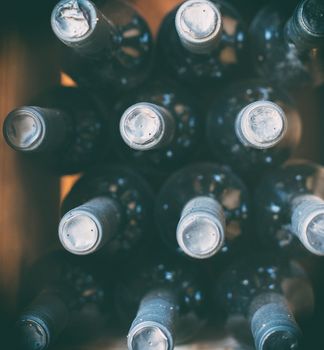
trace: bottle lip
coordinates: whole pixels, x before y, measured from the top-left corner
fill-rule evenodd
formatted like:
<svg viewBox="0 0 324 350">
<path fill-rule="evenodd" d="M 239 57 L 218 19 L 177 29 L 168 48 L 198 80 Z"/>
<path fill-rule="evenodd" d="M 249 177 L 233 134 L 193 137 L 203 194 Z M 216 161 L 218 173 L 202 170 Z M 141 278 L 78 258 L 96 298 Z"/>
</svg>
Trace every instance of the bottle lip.
<svg viewBox="0 0 324 350">
<path fill-rule="evenodd" d="M 71 43 L 80 42 L 88 38 L 93 32 L 96 26 L 98 20 L 96 7 L 90 0 L 61 0 L 54 8 L 51 15 L 51 24 L 54 34 L 64 43 L 68 42 Z M 63 15 L 65 11 L 69 12 L 64 17 Z"/>
<path fill-rule="evenodd" d="M 46 126 L 42 116 L 40 112 L 35 107 L 29 106 L 25 106 L 16 109 L 10 112 L 7 116 L 4 122 L 3 129 L 3 134 L 5 139 L 9 146 L 16 150 L 21 151 L 33 151 L 38 148 L 43 141 L 46 133 Z"/>
<path fill-rule="evenodd" d="M 314 31 L 307 22 L 304 15 L 305 6 L 306 4 L 309 0 L 303 1 L 300 5 L 298 9 L 298 14 L 297 12 L 298 19 L 302 27 L 311 35 L 315 37 L 322 38 L 324 38 L 324 32 L 318 31 Z"/>
<path fill-rule="evenodd" d="M 156 148 L 160 143 L 165 133 L 165 124 L 163 116 L 157 105 L 151 103 L 141 102 L 142 103 L 137 103 L 128 108 L 123 114 L 120 121 L 120 133 L 122 138 L 127 145 L 133 149 L 138 150 L 148 150 Z"/>
<path fill-rule="evenodd" d="M 82 209 L 72 209 L 63 216 L 59 224 L 58 232 L 60 241 L 64 248 L 71 253 L 78 255 L 85 255 L 90 254 L 96 251 L 101 243 L 103 235 L 101 224 L 94 214 Z"/>
<path fill-rule="evenodd" d="M 197 211 L 183 217 L 179 222 L 177 227 L 176 234 L 177 241 L 180 247 L 186 255 L 196 259 L 206 259 L 212 257 L 220 250 L 223 245 L 225 236 L 222 223 L 212 215 L 203 211 Z"/>
<path fill-rule="evenodd" d="M 16 327 L 20 328 L 21 332 L 23 327 L 26 331 L 24 334 L 19 334 L 21 338 L 19 341 L 23 341 L 23 337 L 27 337 L 30 338 L 26 340 L 30 346 L 30 342 L 33 342 L 33 346 L 27 348 L 26 350 L 42 350 L 48 348 L 50 341 L 50 334 L 49 330 L 47 326 L 43 320 L 35 316 L 30 315 L 28 316 L 21 316 L 18 322 L 17 321 Z"/>
<path fill-rule="evenodd" d="M 281 141 L 287 132 L 288 125 L 288 121 L 284 111 L 280 106 L 275 103 L 270 101 L 263 100 L 261 101 L 256 101 L 251 103 L 241 110 L 236 119 L 236 125 L 235 130 L 237 136 L 242 143 L 247 146 L 259 149 L 265 149 L 273 147 Z"/>
<path fill-rule="evenodd" d="M 216 46 L 220 38 L 222 30 L 222 16 L 219 10 L 215 4 L 208 0 L 187 0 L 178 8 L 175 19 L 175 24 L 177 32 L 182 43 L 187 49 L 195 53 L 206 53 Z"/>
<path fill-rule="evenodd" d="M 127 337 L 128 349 L 135 350 L 145 350 L 154 349 L 154 343 L 159 343 L 158 350 L 172 350 L 174 346 L 173 342 L 173 338 L 170 332 L 164 325 L 154 321 L 145 321 L 138 324 L 132 328 L 129 332 Z"/>
</svg>

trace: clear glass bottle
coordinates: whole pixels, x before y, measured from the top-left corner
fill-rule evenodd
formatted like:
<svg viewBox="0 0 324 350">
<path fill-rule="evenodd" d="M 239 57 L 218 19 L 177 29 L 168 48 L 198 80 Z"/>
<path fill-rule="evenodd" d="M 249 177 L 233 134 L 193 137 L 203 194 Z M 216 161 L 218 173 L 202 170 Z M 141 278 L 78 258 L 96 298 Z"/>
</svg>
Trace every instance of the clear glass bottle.
<svg viewBox="0 0 324 350">
<path fill-rule="evenodd" d="M 122 277 L 116 289 L 116 301 L 121 319 L 128 323 L 132 322 L 127 336 L 128 350 L 147 350 L 151 349 L 170 350 L 177 344 L 184 343 L 197 336 L 207 321 L 207 298 L 206 287 L 200 269 L 187 263 L 183 265 L 168 256 L 168 258 L 159 257 L 141 264 L 132 270 L 132 275 L 129 274 L 129 269 Z"/>
<path fill-rule="evenodd" d="M 220 256 L 228 255 L 243 235 L 247 221 L 249 209 L 249 196 L 246 188 L 242 181 L 227 167 L 211 163 L 196 163 L 183 168 L 175 173 L 166 181 L 157 197 L 155 211 L 156 225 L 162 238 L 169 247 L 174 251 L 180 252 L 195 259 L 206 259 L 215 255 Z"/>
<path fill-rule="evenodd" d="M 195 84 L 200 83 L 204 85 L 207 83 L 217 82 L 223 79 L 227 79 L 239 72 L 240 63 L 244 60 L 244 56 L 246 44 L 246 35 L 245 26 L 239 14 L 228 2 L 221 0 L 187 0 L 168 14 L 164 20 L 161 26 L 158 37 L 158 51 L 160 54 L 161 62 L 177 79 Z"/>
<path fill-rule="evenodd" d="M 292 14 L 290 3 L 279 2 L 268 5 L 257 14 L 252 23 L 250 29 L 250 34 L 252 55 L 254 59 L 254 64 L 259 75 L 277 84 L 283 88 L 292 90 L 304 85 L 319 85 L 323 83 L 324 79 L 324 26 L 323 22 L 324 8 L 323 0 L 302 0 Z"/>
<path fill-rule="evenodd" d="M 301 122 L 300 117 L 290 97 L 276 88 L 264 81 L 254 81 L 244 81 L 231 85 L 215 98 L 215 102 L 209 109 L 206 128 L 206 134 L 210 149 L 217 160 L 229 165 L 239 173 L 246 177 L 259 175 L 280 164 L 287 160 L 301 139 Z"/>
<path fill-rule="evenodd" d="M 197 105 L 194 99 L 187 93 L 173 83 L 165 82 L 155 82 L 126 97 L 117 104 L 115 108 L 116 122 L 119 126 L 119 134 L 116 126 L 113 130 L 112 136 L 115 146 L 115 151 L 125 161 L 144 166 L 149 165 L 160 169 L 169 170 L 173 169 L 184 163 L 189 161 L 193 155 L 198 152 L 201 143 L 203 127 L 203 117 L 199 114 Z"/>
<path fill-rule="evenodd" d="M 77 88 L 58 87 L 45 93 L 37 99 L 33 105 L 19 107 L 10 112 L 4 121 L 3 132 L 5 140 L 13 149 L 38 161 L 61 175 L 80 172 L 101 159 L 108 153 L 110 146 L 106 136 L 108 132 L 108 121 L 106 108 L 99 99 L 87 91 Z"/>
<path fill-rule="evenodd" d="M 102 248 L 110 257 L 119 258 L 131 252 L 141 242 L 145 241 L 145 236 L 149 234 L 152 213 L 153 194 L 151 189 L 144 179 L 133 170 L 121 165 L 99 166 L 88 171 L 74 186 L 63 202 L 62 207 L 63 216 L 59 225 L 59 238 L 64 248 L 73 254 L 82 255 L 92 254 Z"/>
<path fill-rule="evenodd" d="M 227 312 L 227 327 L 245 343 L 254 342 L 256 350 L 282 349 L 301 349 L 302 333 L 296 321 L 310 316 L 313 310 L 314 298 L 312 287 L 303 268 L 296 261 L 280 260 L 274 256 L 260 255 L 252 255 L 238 261 L 228 268 L 217 281 L 214 295 L 216 304 Z M 248 338 L 253 335 L 253 340 Z"/>
<path fill-rule="evenodd" d="M 63 53 L 62 62 L 63 69 L 76 81 L 81 85 L 96 87 L 107 87 L 120 90 L 133 88 L 143 82 L 151 70 L 153 58 L 153 46 L 150 30 L 145 20 L 135 9 L 125 2 L 114 0 L 107 1 L 99 7 L 88 0 L 62 0 L 55 7 L 52 13 L 51 23 L 55 36 L 67 47 Z"/>
<path fill-rule="evenodd" d="M 97 331 L 96 327 L 100 327 L 102 331 L 107 323 L 111 309 L 111 296 L 104 284 L 90 266 L 88 260 L 86 267 L 74 258 L 72 259 L 62 252 L 55 252 L 37 261 L 28 273 L 25 285 L 29 291 L 25 290 L 25 298 L 28 304 L 19 314 L 16 324 L 16 332 L 20 349 L 29 350 L 42 350 L 52 346 L 63 333 L 66 340 L 75 342 L 82 341 L 95 335 Z"/>
<path fill-rule="evenodd" d="M 265 176 L 258 186 L 256 190 L 254 202 L 256 222 L 255 223 L 257 231 L 260 236 L 260 241 L 266 246 L 278 249 L 288 254 L 298 257 L 308 252 L 318 255 L 324 255 L 324 169 L 319 165 L 310 162 L 294 161 L 283 166 Z"/>
</svg>

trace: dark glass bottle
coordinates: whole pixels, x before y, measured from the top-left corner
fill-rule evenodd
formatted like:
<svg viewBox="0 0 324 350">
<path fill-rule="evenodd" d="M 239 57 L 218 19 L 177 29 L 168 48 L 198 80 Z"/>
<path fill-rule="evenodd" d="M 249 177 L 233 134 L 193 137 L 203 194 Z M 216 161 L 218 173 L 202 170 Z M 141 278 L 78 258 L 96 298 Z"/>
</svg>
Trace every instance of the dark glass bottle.
<svg viewBox="0 0 324 350">
<path fill-rule="evenodd" d="M 108 131 L 107 113 L 104 105 L 95 96 L 79 88 L 58 87 L 39 97 L 35 105 L 19 107 L 10 112 L 3 123 L 3 132 L 6 142 L 17 151 L 35 158 L 60 174 L 66 174 L 79 172 L 102 158 L 109 148 L 109 144 L 106 136 Z"/>
<path fill-rule="evenodd" d="M 287 89 L 295 89 L 303 85 L 320 85 L 324 80 L 324 25 L 323 21 L 324 9 L 324 4 L 322 0 L 302 0 L 293 13 L 291 13 L 291 7 L 289 3 L 278 2 L 267 6 L 258 13 L 252 23 L 250 29 L 251 47 L 256 69 L 259 75 L 276 83 L 280 86 Z"/>
<path fill-rule="evenodd" d="M 59 225 L 59 238 L 65 249 L 74 254 L 84 255 L 93 253 L 103 246 L 110 256 L 116 258 L 121 257 L 128 253 L 143 240 L 150 227 L 151 215 L 151 209 L 153 201 L 153 195 L 149 186 L 143 178 L 134 171 L 124 166 L 99 166 L 87 172 L 74 186 L 63 202 L 62 210 L 64 214 Z"/>
<path fill-rule="evenodd" d="M 218 256 L 230 254 L 235 242 L 239 242 L 243 232 L 248 216 L 248 194 L 244 184 L 228 167 L 210 163 L 198 163 L 186 167 L 173 174 L 163 186 L 157 198 L 155 211 L 156 223 L 162 238 L 170 248 L 196 259 L 204 259 L 218 254 Z"/>
<path fill-rule="evenodd" d="M 244 260 L 238 261 L 225 271 L 217 281 L 215 295 L 215 302 L 227 311 L 229 328 L 233 328 L 233 319 L 236 318 L 236 323 L 241 317 L 240 338 L 244 338 L 244 329 L 253 336 L 256 350 L 263 350 L 277 349 L 284 350 L 301 348 L 301 332 L 295 318 L 299 319 L 310 315 L 313 310 L 314 297 L 312 287 L 303 268 L 296 261 L 282 260 L 264 255 L 260 256 L 245 257 Z"/>
<path fill-rule="evenodd" d="M 53 344 L 64 331 L 66 341 L 78 333 L 78 340 L 82 341 L 86 338 L 94 335 L 95 329 L 94 324 L 102 330 L 107 322 L 112 309 L 111 297 L 95 271 L 87 263 L 87 268 L 74 259 L 61 252 L 56 252 L 39 260 L 28 273 L 27 288 L 25 299 L 32 300 L 19 315 L 16 325 L 19 345 L 19 349 L 28 350 L 44 350 Z"/>
<path fill-rule="evenodd" d="M 181 90 L 174 84 L 157 82 L 136 93 L 125 98 L 116 105 L 115 111 L 117 122 L 119 123 L 120 135 L 114 128 L 112 138 L 115 138 L 115 152 L 120 154 L 121 158 L 138 164 L 151 166 L 166 170 L 174 168 L 190 160 L 194 153 L 198 151 L 202 137 L 203 125 L 203 120 L 202 116 L 198 114 L 198 109 L 193 98 Z"/>
<path fill-rule="evenodd" d="M 243 175 L 259 175 L 273 167 L 279 165 L 288 159 L 300 139 L 301 133 L 301 123 L 299 115 L 289 97 L 279 90 L 264 81 L 243 81 L 229 86 L 222 94 L 217 96 L 217 100 L 209 109 L 206 129 L 206 133 L 210 149 L 218 160 L 229 165 L 239 173 Z"/>
<path fill-rule="evenodd" d="M 156 258 L 152 261 L 146 262 L 132 271 L 131 276 L 128 269 L 126 274 L 122 276 L 116 290 L 116 304 L 118 305 L 120 317 L 126 322 L 132 322 L 128 335 L 128 349 L 137 350 L 161 349 L 166 350 L 174 348 L 175 344 L 184 343 L 198 334 L 206 323 L 207 319 L 207 296 L 201 270 L 189 264 L 183 265 L 169 258 Z"/>
<path fill-rule="evenodd" d="M 256 190 L 254 202 L 256 220 L 255 224 L 262 243 L 269 247 L 276 247 L 284 252 L 297 256 L 306 252 L 302 245 L 311 253 L 324 256 L 324 171 L 323 167 L 313 163 L 307 162 L 298 162 L 296 161 L 285 165 L 264 177 Z"/>
<path fill-rule="evenodd" d="M 66 45 L 62 64 L 65 71 L 79 84 L 94 87 L 111 87 L 118 90 L 133 88 L 143 82 L 151 70 L 153 51 L 152 39 L 149 27 L 143 18 L 138 14 L 136 10 L 124 2 L 115 0 L 107 1 L 99 9 L 90 0 L 62 0 L 57 4 L 52 13 L 51 22 L 53 30 L 58 39 Z"/>
<path fill-rule="evenodd" d="M 225 1 L 219 0 L 210 1 L 206 0 L 201 1 L 187 0 L 181 6 L 177 7 L 167 15 L 161 26 L 158 38 L 158 46 L 162 61 L 175 77 L 186 82 L 207 84 L 206 83 L 218 82 L 221 79 L 228 78 L 239 72 L 239 66 L 244 57 L 246 42 L 246 38 L 245 27 L 240 16 L 232 6 Z"/>
</svg>

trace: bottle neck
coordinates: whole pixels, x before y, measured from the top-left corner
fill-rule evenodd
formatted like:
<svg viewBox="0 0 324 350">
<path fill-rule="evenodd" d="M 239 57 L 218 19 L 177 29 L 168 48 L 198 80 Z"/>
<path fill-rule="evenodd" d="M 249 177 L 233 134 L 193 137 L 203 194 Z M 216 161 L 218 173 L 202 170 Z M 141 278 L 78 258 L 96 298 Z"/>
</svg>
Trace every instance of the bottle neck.
<svg viewBox="0 0 324 350">
<path fill-rule="evenodd" d="M 235 132 L 240 142 L 245 146 L 257 149 L 265 149 L 274 147 L 283 139 L 286 134 L 288 121 L 284 112 L 281 107 L 274 103 L 269 101 L 257 101 L 249 104 L 242 109 L 237 115 L 235 123 Z"/>
<path fill-rule="evenodd" d="M 162 290 L 155 290 L 145 295 L 141 302 L 136 316 L 130 328 L 128 335 L 128 349 L 137 350 L 148 350 L 152 349 L 167 350 L 172 350 L 174 347 L 174 332 L 178 316 L 178 308 L 175 296 L 170 291 Z"/>
<path fill-rule="evenodd" d="M 222 16 L 219 10 L 215 4 L 208 0 L 187 0 L 178 8 L 176 15 L 175 24 L 177 33 L 184 48 L 193 53 L 198 54 L 207 54 L 213 51 L 219 44 L 222 34 Z"/>
<path fill-rule="evenodd" d="M 294 197 L 291 201 L 291 227 L 292 231 L 299 239 L 305 247 L 307 249 L 312 253 L 318 255 L 324 255 L 324 201 L 320 197 L 313 195 L 307 195 L 303 194 Z"/>
<path fill-rule="evenodd" d="M 277 349 L 292 349 L 299 348 L 300 344 L 301 333 L 292 313 L 289 308 L 283 296 L 276 293 L 265 293 L 256 297 L 252 302 L 250 308 L 250 325 L 255 344 L 256 350 Z"/>
<path fill-rule="evenodd" d="M 46 290 L 41 293 L 23 312 L 19 317 L 16 325 L 19 335 L 19 341 L 22 349 L 35 350 L 42 350 L 48 348 L 57 338 L 67 325 L 69 314 L 68 306 L 59 293 L 57 293 Z"/>
<path fill-rule="evenodd" d="M 101 248 L 102 246 L 110 241 L 117 235 L 121 218 L 121 209 L 116 201 L 107 197 L 97 197 L 67 212 L 62 218 L 59 225 L 59 238 L 64 248 L 73 254 L 82 255 L 90 254 Z"/>
<path fill-rule="evenodd" d="M 161 106 L 150 103 L 143 102 L 132 105 L 123 114 L 120 121 L 120 133 L 125 143 L 133 149 L 142 151 L 162 148 L 169 144 L 173 141 L 176 127 L 174 118 L 168 110 Z"/>
<path fill-rule="evenodd" d="M 44 108 L 32 106 L 24 106 L 16 109 L 9 113 L 4 122 L 3 131 L 6 142 L 15 150 L 23 152 L 43 152 L 54 151 L 60 148 L 67 142 L 69 135 L 69 130 L 72 118 L 64 111 L 56 109 Z"/>
<path fill-rule="evenodd" d="M 292 16 L 288 21 L 285 28 L 286 36 L 288 41 L 293 43 L 299 53 L 313 48 L 324 47 L 324 25 L 323 21 L 324 13 L 324 4 L 322 0 L 305 0 L 300 2 Z"/>
<path fill-rule="evenodd" d="M 55 7 L 52 13 L 51 20 L 52 29 L 59 40 L 69 47 L 73 49 L 80 55 L 98 59 L 102 52 L 109 53 L 114 49 L 118 35 L 117 30 L 112 22 L 107 19 L 97 8 L 94 3 L 88 0 L 61 0 Z"/>
<path fill-rule="evenodd" d="M 210 258 L 218 252 L 224 243 L 225 235 L 225 214 L 219 202 L 213 198 L 200 196 L 202 197 L 196 197 L 187 202 L 182 211 L 180 219 L 176 230 L 177 240 L 179 245 L 185 254 L 197 259 L 201 259 Z"/>
</svg>

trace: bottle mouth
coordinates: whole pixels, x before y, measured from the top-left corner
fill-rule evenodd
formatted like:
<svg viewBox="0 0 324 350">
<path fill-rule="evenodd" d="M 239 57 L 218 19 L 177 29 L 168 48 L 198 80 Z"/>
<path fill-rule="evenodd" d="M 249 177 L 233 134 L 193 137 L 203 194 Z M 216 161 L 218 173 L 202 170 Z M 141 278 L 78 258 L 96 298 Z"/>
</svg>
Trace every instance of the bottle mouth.
<svg viewBox="0 0 324 350">
<path fill-rule="evenodd" d="M 269 101 L 256 101 L 245 107 L 239 114 L 236 120 L 236 134 L 242 143 L 247 146 L 260 149 L 265 149 L 273 147 L 281 141 L 285 135 L 287 130 L 287 124 L 288 122 L 285 114 L 281 107 L 274 103 Z"/>
<path fill-rule="evenodd" d="M 18 342 L 21 349 L 28 350 L 41 350 L 46 349 L 49 345 L 50 341 L 49 332 L 45 324 L 40 320 L 32 318 L 23 318 L 19 320 L 16 326 L 18 331 L 18 338 L 19 336 Z"/>
<path fill-rule="evenodd" d="M 128 335 L 128 349 L 135 350 L 173 350 L 173 343 L 172 336 L 164 326 L 156 322 L 151 321 L 147 321 L 139 324 L 132 329 Z"/>
<path fill-rule="evenodd" d="M 102 236 L 102 228 L 100 223 L 94 215 L 86 211 L 77 209 L 73 209 L 64 215 L 59 224 L 59 238 L 61 243 L 66 250 L 77 255 L 86 255 L 95 252 L 100 244 Z"/>
<path fill-rule="evenodd" d="M 184 2 L 179 8 L 176 14 L 175 24 L 178 35 L 184 46 L 195 53 L 204 53 L 210 51 L 210 49 L 215 47 L 219 40 L 222 29 L 222 16 L 215 4 L 207 0 L 190 0 Z"/>
<path fill-rule="evenodd" d="M 3 130 L 4 136 L 8 144 L 14 149 L 20 151 L 32 151 L 38 148 L 42 142 L 45 136 L 45 132 L 46 128 L 42 117 L 36 108 L 30 107 L 23 107 L 13 111 L 9 113 L 5 120 Z"/>
<path fill-rule="evenodd" d="M 148 103 L 139 103 L 130 107 L 124 112 L 120 121 L 120 133 L 125 143 L 132 148 L 139 150 L 146 150 L 153 149 L 159 145 L 164 135 L 165 126 L 163 117 L 158 109 L 155 105 Z"/>
<path fill-rule="evenodd" d="M 185 254 L 196 259 L 206 259 L 212 257 L 219 251 L 223 244 L 224 240 L 224 231 L 221 223 L 208 213 L 202 212 L 197 212 L 193 215 L 187 215 L 179 222 L 176 233 L 178 244 Z"/>
<path fill-rule="evenodd" d="M 78 42 L 87 38 L 93 31 L 97 22 L 97 16 L 96 9 L 90 1 L 86 0 L 62 0 L 53 9 L 51 17 L 51 26 L 56 36 L 63 42 Z"/>
<path fill-rule="evenodd" d="M 313 35 L 318 37 L 324 39 L 324 4 L 319 1 L 309 0 L 304 2 L 300 7 L 298 15 L 303 27 L 307 29 L 307 31 Z"/>
<path fill-rule="evenodd" d="M 263 336 L 260 340 L 260 343 L 256 345 L 257 350 L 266 350 L 287 349 L 295 350 L 300 349 L 301 343 L 300 345 L 300 340 L 301 336 L 299 330 L 294 327 L 283 326 L 279 326 L 271 329 L 266 333 Z"/>
<path fill-rule="evenodd" d="M 309 215 L 305 223 L 305 232 L 307 239 L 306 238 L 307 244 L 307 248 L 313 253 L 317 255 L 324 256 L 324 205 L 323 205 Z"/>
</svg>

